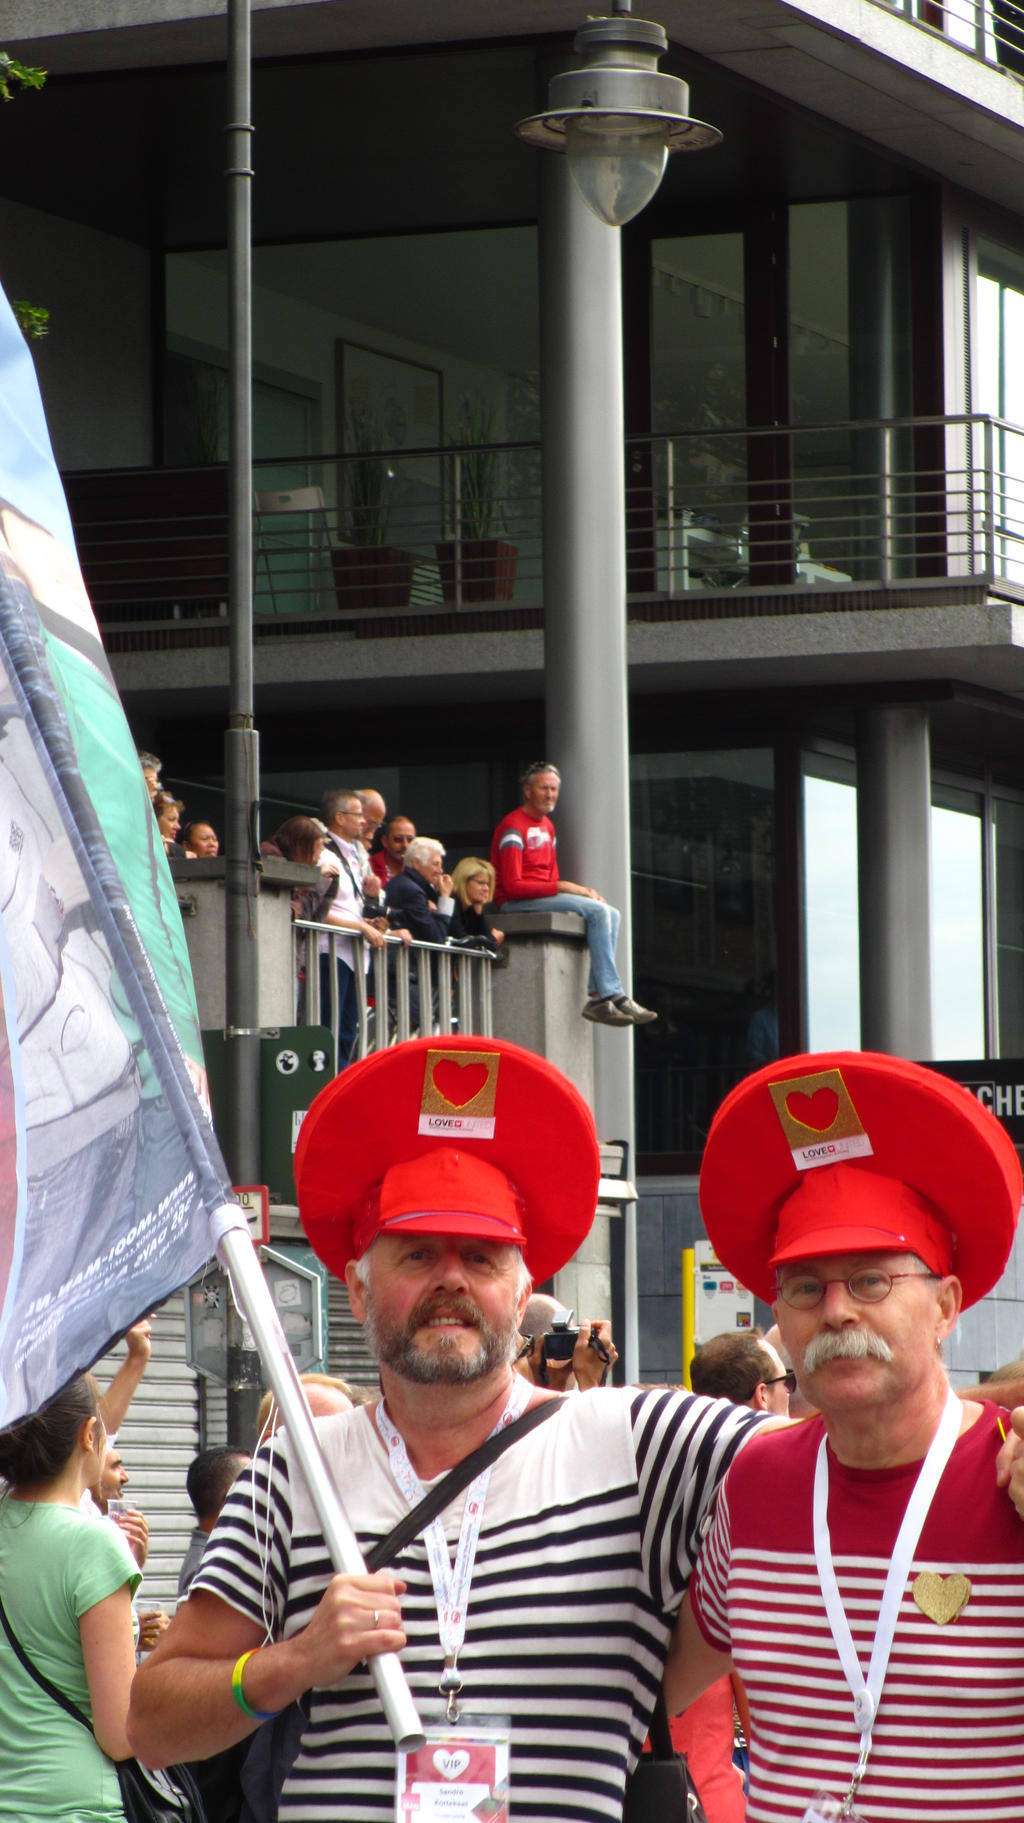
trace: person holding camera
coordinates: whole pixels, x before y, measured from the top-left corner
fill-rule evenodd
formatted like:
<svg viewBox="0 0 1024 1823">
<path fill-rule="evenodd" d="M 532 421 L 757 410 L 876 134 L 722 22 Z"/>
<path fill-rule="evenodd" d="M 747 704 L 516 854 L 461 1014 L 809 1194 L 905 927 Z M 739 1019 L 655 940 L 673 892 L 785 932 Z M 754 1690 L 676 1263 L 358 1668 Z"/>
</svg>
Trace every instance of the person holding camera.
<svg viewBox="0 0 1024 1823">
<path fill-rule="evenodd" d="M 574 1327 L 573 1314 L 551 1295 L 535 1293 L 529 1299 L 520 1327 L 523 1343 L 516 1360 L 517 1370 L 535 1385 L 547 1387 L 558 1393 L 604 1385 L 609 1371 L 619 1357 L 613 1341 L 610 1320 L 584 1321 Z"/>
</svg>

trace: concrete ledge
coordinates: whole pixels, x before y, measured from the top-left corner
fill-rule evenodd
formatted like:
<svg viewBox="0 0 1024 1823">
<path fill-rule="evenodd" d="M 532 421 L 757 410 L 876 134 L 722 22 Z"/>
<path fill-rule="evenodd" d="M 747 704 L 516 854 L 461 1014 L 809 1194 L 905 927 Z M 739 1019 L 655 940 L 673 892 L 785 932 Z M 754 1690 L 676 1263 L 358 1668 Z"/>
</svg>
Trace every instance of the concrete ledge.
<svg viewBox="0 0 1024 1823">
<path fill-rule="evenodd" d="M 564 940 L 585 942 L 585 924 L 580 914 L 569 912 L 516 912 L 507 907 L 493 914 L 498 926 L 511 940 L 558 938 Z"/>
</svg>

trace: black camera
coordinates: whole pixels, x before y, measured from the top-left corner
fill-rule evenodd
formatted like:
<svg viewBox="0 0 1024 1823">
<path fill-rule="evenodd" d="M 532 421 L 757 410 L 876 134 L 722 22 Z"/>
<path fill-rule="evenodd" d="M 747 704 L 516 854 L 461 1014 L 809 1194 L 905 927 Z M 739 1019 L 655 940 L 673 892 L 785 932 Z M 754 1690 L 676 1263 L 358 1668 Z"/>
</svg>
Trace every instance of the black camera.
<svg viewBox="0 0 1024 1823">
<path fill-rule="evenodd" d="M 543 1337 L 543 1354 L 548 1361 L 563 1361 L 572 1359 L 579 1333 L 579 1327 L 573 1325 L 574 1311 L 564 1310 L 551 1317 L 551 1327 Z"/>
</svg>

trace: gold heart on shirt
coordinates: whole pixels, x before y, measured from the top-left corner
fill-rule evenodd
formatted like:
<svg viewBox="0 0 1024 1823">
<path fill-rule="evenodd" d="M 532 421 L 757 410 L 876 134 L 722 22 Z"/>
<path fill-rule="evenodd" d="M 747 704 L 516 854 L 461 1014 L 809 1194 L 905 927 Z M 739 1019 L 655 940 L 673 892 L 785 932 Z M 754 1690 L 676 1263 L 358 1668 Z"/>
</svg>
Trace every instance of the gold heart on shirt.
<svg viewBox="0 0 1024 1823">
<path fill-rule="evenodd" d="M 955 1621 L 964 1610 L 971 1595 L 971 1582 L 966 1576 L 956 1573 L 944 1577 L 934 1572 L 920 1572 L 914 1581 L 912 1591 L 914 1602 L 926 1616 L 940 1626 Z"/>
</svg>

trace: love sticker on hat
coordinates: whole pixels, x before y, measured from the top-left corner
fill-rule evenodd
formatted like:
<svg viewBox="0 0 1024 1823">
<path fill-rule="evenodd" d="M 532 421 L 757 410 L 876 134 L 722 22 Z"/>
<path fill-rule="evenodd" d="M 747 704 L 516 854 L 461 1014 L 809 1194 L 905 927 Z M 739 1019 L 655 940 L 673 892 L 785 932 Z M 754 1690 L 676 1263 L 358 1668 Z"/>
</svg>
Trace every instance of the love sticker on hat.
<svg viewBox="0 0 1024 1823">
<path fill-rule="evenodd" d="M 301 1124 L 294 1158 L 300 1218 L 313 1250 L 337 1277 L 382 1234 L 462 1235 L 521 1247 L 535 1283 L 548 1278 L 571 1258 L 592 1226 L 597 1204 L 599 1155 L 592 1114 L 574 1086 L 547 1060 L 506 1041 L 457 1036 L 449 1039 L 423 1038 L 390 1047 L 348 1067 L 317 1096 Z"/>
<path fill-rule="evenodd" d="M 454 1050 L 450 1048 L 430 1048 L 426 1056 L 418 1125 L 418 1133 L 460 1139 L 492 1140 L 494 1136 L 496 1095 L 500 1055 L 496 1052 Z"/>
<path fill-rule="evenodd" d="M 698 1185 L 702 1217 L 717 1255 L 747 1288 L 772 1303 L 777 1266 L 785 1262 L 863 1253 L 914 1253 L 941 1276 L 952 1272 L 961 1280 L 965 1308 L 994 1286 L 1007 1263 L 1021 1201 L 1021 1168 L 1012 1140 L 993 1115 L 962 1087 L 925 1067 L 887 1054 L 843 1052 L 783 1058 L 750 1075 L 726 1097 L 711 1123 Z"/>
<path fill-rule="evenodd" d="M 797 1169 L 804 1170 L 836 1163 L 843 1159 L 871 1155 L 872 1147 L 839 1069 L 830 1069 L 768 1085 Z"/>
</svg>

